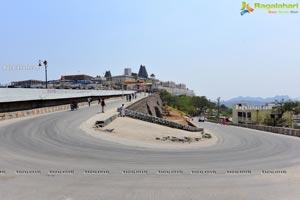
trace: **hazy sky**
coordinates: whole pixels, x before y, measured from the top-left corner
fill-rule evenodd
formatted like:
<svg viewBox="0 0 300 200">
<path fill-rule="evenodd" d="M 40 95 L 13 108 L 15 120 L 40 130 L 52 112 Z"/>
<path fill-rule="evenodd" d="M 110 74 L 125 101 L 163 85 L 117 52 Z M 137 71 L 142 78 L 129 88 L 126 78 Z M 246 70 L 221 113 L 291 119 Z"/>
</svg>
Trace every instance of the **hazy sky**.
<svg viewBox="0 0 300 200">
<path fill-rule="evenodd" d="M 74 74 L 103 75 L 106 70 L 111 70 L 113 76 L 123 74 L 124 68 L 129 67 L 136 73 L 141 63 L 145 65 L 149 74 L 154 73 L 158 79 L 167 81 L 172 80 L 178 83 L 186 83 L 188 88 L 193 89 L 197 95 L 204 95 L 213 100 L 220 96 L 223 100 L 238 96 L 257 96 L 266 97 L 283 94 L 293 97 L 300 97 L 300 14 L 282 14 L 272 15 L 263 10 L 256 9 L 253 13 L 240 16 L 241 1 L 233 0 L 220 1 L 182 0 L 35 0 L 7 0 L 1 2 L 0 22 L 1 30 L 0 68 L 4 66 L 36 65 L 39 59 L 47 59 L 49 64 L 48 79 L 59 79 L 62 74 Z M 0 69 L 0 83 L 8 83 L 15 80 L 34 79 L 44 80 L 44 70 L 25 71 Z M 261 1 L 246 1 L 251 4 Z M 285 3 L 292 2 L 299 2 L 286 0 Z"/>
</svg>

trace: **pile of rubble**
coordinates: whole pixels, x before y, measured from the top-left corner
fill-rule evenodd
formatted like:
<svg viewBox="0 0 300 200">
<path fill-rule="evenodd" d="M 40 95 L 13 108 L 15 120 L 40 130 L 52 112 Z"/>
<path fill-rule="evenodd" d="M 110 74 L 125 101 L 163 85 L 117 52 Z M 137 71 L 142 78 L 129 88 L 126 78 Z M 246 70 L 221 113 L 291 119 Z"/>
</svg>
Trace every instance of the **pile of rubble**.
<svg viewBox="0 0 300 200">
<path fill-rule="evenodd" d="M 190 143 L 196 141 L 196 142 L 199 141 L 204 138 L 207 139 L 209 139 L 213 137 L 210 134 L 206 133 L 202 133 L 202 137 L 196 137 L 194 138 L 190 137 L 186 137 L 180 138 L 172 136 L 168 136 L 160 138 L 158 137 L 154 138 L 157 140 L 164 141 L 181 142 L 183 143 L 187 142 Z"/>
</svg>

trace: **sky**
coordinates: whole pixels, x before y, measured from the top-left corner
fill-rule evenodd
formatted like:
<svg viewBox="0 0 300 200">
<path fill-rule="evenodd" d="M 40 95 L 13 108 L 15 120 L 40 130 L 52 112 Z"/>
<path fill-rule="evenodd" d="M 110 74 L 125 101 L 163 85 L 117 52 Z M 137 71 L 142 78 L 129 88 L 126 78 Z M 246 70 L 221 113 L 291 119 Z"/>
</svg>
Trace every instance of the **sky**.
<svg viewBox="0 0 300 200">
<path fill-rule="evenodd" d="M 240 10 L 243 2 L 236 0 L 216 1 L 184 0 L 49 0 L 2 0 L 0 16 L 0 42 L 1 46 L 0 55 L 0 83 L 5 84 L 14 81 L 32 79 L 44 80 L 44 69 L 36 70 L 5 70 L 5 66 L 36 66 L 39 59 L 48 61 L 48 80 L 59 79 L 61 75 L 76 74 L 98 75 L 103 76 L 106 70 L 110 70 L 113 75 L 120 75 L 124 73 L 124 68 L 132 68 L 132 72 L 137 72 L 141 64 L 145 65 L 149 74 L 154 73 L 158 79 L 165 81 L 174 81 L 178 83 L 184 83 L 199 96 L 206 96 L 213 101 L 218 97 L 224 100 L 239 96 L 270 97 L 277 95 L 288 95 L 293 98 L 300 97 L 299 87 L 300 83 L 300 14 L 268 14 L 266 10 L 256 9 L 251 13 L 240 16 Z M 265 3 L 266 2 L 274 3 L 278 1 L 251 1 L 246 2 L 253 6 L 255 2 Z M 296 3 L 300 1 L 285 0 L 279 2 Z"/>
</svg>

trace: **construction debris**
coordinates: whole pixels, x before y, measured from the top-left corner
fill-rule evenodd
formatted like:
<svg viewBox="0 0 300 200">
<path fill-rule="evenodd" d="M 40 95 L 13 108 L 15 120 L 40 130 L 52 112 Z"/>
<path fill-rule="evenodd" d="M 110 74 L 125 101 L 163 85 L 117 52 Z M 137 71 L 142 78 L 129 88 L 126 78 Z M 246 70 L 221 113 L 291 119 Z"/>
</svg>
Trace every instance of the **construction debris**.
<svg viewBox="0 0 300 200">
<path fill-rule="evenodd" d="M 179 142 L 183 143 L 188 142 L 186 143 L 197 142 L 199 141 L 203 138 L 208 139 L 212 138 L 211 134 L 205 133 L 202 134 L 202 138 L 200 137 L 196 137 L 194 138 L 190 137 L 186 137 L 180 138 L 172 136 L 168 136 L 160 138 L 158 137 L 157 137 L 154 139 L 164 141 Z"/>
</svg>

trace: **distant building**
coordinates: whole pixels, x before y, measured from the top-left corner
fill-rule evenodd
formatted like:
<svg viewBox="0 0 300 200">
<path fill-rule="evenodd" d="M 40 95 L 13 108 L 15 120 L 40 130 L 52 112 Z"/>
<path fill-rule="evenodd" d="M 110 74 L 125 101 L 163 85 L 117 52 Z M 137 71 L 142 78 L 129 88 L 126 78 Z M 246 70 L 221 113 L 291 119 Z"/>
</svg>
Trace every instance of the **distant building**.
<svg viewBox="0 0 300 200">
<path fill-rule="evenodd" d="M 148 78 L 148 74 L 145 66 L 144 65 L 140 65 L 140 68 L 138 73 L 138 77 L 147 79 Z"/>
<path fill-rule="evenodd" d="M 175 88 L 176 86 L 175 82 L 169 81 L 165 81 L 167 82 L 161 82 L 161 84 L 164 88 L 165 87 Z"/>
<path fill-rule="evenodd" d="M 82 74 L 80 75 L 67 75 L 61 76 L 61 80 L 70 80 L 74 81 L 83 80 L 91 80 L 94 78 L 91 76 Z"/>
<path fill-rule="evenodd" d="M 125 68 L 124 71 L 124 75 L 127 76 L 132 76 L 132 72 L 131 68 Z"/>
<path fill-rule="evenodd" d="M 195 96 L 195 94 L 193 90 L 184 89 L 180 89 L 175 87 L 166 87 L 159 85 L 155 87 L 159 90 L 165 90 L 171 94 L 177 96 Z"/>
<path fill-rule="evenodd" d="M 176 84 L 176 88 L 182 89 L 186 89 L 186 85 L 182 83 L 178 84 Z"/>
<path fill-rule="evenodd" d="M 111 78 L 112 76 L 110 71 L 106 71 L 104 77 L 107 78 Z"/>
<path fill-rule="evenodd" d="M 137 73 L 133 73 L 130 75 L 136 79 L 138 78 L 138 74 Z"/>
<path fill-rule="evenodd" d="M 112 84 L 124 84 L 126 82 L 130 82 L 128 81 L 132 82 L 130 81 L 135 81 L 134 77 L 130 76 L 122 75 L 118 76 L 114 76 L 111 78 L 112 82 Z"/>
<path fill-rule="evenodd" d="M 182 83 L 178 84 L 174 83 L 176 82 L 171 81 L 167 81 L 165 82 L 161 82 L 161 86 L 165 87 L 176 88 L 185 90 L 189 90 L 186 88 L 186 85 Z"/>
<path fill-rule="evenodd" d="M 176 83 L 172 81 L 168 81 L 164 82 L 155 81 L 155 85 L 154 89 L 157 90 L 155 89 L 161 90 L 165 90 L 173 95 L 178 96 L 184 95 L 187 96 L 195 96 L 195 94 L 193 90 L 191 90 L 187 89 L 185 84 L 179 83 L 181 84 L 176 84 Z"/>
<path fill-rule="evenodd" d="M 22 80 L 24 81 L 19 81 L 11 82 L 11 86 L 13 87 L 28 88 L 36 87 L 37 88 L 41 88 L 42 86 L 45 82 L 46 81 L 36 80 Z"/>
<path fill-rule="evenodd" d="M 256 106 L 252 106 L 244 104 L 234 104 L 232 107 L 232 119 L 233 123 L 250 124 L 261 124 L 267 116 L 268 118 L 272 112 L 272 110 L 274 105 Z"/>
</svg>

